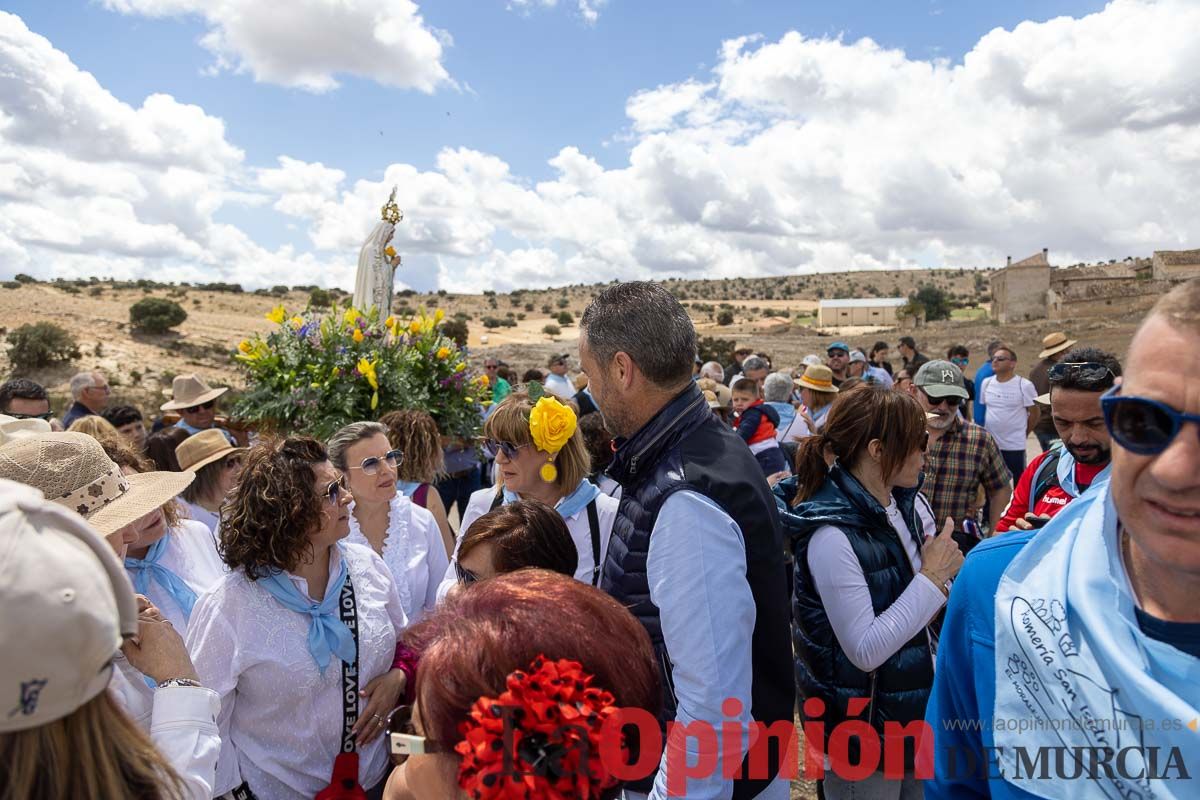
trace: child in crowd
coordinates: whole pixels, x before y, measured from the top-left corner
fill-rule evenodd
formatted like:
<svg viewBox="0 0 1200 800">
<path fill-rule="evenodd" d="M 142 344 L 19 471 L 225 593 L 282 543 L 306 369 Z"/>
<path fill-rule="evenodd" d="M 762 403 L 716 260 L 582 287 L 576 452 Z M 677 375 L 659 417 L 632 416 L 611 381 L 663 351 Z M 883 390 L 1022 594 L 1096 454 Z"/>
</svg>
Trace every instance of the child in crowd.
<svg viewBox="0 0 1200 800">
<path fill-rule="evenodd" d="M 734 382 L 731 394 L 733 411 L 732 426 L 741 438 L 749 445 L 765 476 L 788 471 L 787 461 L 776 438 L 776 427 L 779 422 L 778 411 L 764 404 L 758 393 L 758 385 L 755 380 L 743 378 Z"/>
</svg>

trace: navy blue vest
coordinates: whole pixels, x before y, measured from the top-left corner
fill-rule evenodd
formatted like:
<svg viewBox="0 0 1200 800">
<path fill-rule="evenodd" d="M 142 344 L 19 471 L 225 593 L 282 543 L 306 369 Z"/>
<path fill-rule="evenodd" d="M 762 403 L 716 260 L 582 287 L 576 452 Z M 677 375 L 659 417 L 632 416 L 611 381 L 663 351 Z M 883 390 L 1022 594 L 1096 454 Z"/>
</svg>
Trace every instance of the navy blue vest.
<svg viewBox="0 0 1200 800">
<path fill-rule="evenodd" d="M 662 635 L 658 609 L 650 600 L 646 566 L 650 539 L 659 510 L 670 495 L 679 490 L 691 490 L 712 500 L 738 524 L 746 545 L 747 579 L 755 602 L 756 617 L 751 646 L 753 678 L 751 715 L 768 726 L 779 720 L 793 721 L 795 691 L 791 671 L 786 575 L 783 565 L 781 530 L 773 498 L 754 457 L 743 441 L 712 414 L 703 395 L 692 382 L 637 433 L 619 444 L 608 474 L 620 483 L 623 491 L 604 566 L 601 587 L 632 611 L 649 633 L 662 673 L 664 692 L 663 723 L 675 718 L 676 704 L 672 682 L 672 663 Z M 766 787 L 767 781 L 735 780 L 734 799 L 753 798 Z M 770 775 L 777 774 L 780 755 L 772 744 Z M 653 780 L 630 784 L 631 789 L 647 791 Z"/>
<path fill-rule="evenodd" d="M 904 547 L 880 504 L 851 474 L 835 464 L 823 486 L 813 496 L 782 516 L 793 541 L 795 585 L 793 600 L 793 628 L 796 682 L 801 698 L 819 697 L 827 708 L 822 718 L 827 733 L 846 718 L 850 698 L 870 698 L 869 721 L 880 732 L 887 720 L 903 724 L 923 719 L 933 680 L 932 647 L 926 631 L 922 629 L 872 673 L 862 671 L 850 661 L 835 636 L 808 567 L 807 550 L 813 534 L 824 525 L 833 525 L 845 533 L 861 566 L 877 616 L 891 606 L 915 577 Z M 917 489 L 896 489 L 893 495 L 910 531 L 922 542 L 923 530 L 915 509 Z M 795 494 L 795 479 L 789 479 L 776 487 L 777 497 Z M 913 767 L 912 741 L 906 740 L 906 767 Z M 935 638 L 940 627 L 940 614 L 930 627 Z M 857 761 L 857 742 L 852 740 L 850 758 Z"/>
</svg>

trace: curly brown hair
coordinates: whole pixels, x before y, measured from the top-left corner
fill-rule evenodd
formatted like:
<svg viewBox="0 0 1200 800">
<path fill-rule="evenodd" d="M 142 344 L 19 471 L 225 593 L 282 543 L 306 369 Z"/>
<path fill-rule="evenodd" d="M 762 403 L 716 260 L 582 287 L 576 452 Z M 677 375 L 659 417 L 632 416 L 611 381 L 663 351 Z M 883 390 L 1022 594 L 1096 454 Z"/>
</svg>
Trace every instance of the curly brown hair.
<svg viewBox="0 0 1200 800">
<path fill-rule="evenodd" d="M 143 473 L 156 471 L 156 465 L 150 459 L 131 447 L 122 435 L 114 431 L 112 436 L 103 435 L 95 437 L 111 460 L 123 469 L 129 469 L 139 473 Z M 170 500 L 161 507 L 167 529 L 172 529 L 178 526 L 180 519 L 180 509 L 174 500 Z"/>
<path fill-rule="evenodd" d="M 310 437 L 290 437 L 258 443 L 246 453 L 240 478 L 223 509 L 220 531 L 219 553 L 230 569 L 242 568 L 251 581 L 281 571 L 292 571 L 311 550 L 310 535 L 319 524 L 325 500 L 314 486 L 316 478 L 316 465 L 329 459 L 323 443 Z"/>
<path fill-rule="evenodd" d="M 398 480 L 433 484 L 444 469 L 444 456 L 440 441 L 440 433 L 432 416 L 421 410 L 407 409 L 392 411 L 382 416 L 378 422 L 387 427 L 387 435 L 391 446 L 401 451 L 403 455 L 398 472 Z"/>
</svg>

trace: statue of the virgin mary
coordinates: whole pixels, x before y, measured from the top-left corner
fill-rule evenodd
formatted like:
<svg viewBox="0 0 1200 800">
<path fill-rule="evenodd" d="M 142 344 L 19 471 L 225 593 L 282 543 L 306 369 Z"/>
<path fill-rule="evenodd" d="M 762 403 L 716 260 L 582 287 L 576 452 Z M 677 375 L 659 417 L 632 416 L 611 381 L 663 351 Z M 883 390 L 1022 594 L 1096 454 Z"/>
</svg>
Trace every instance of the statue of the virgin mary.
<svg viewBox="0 0 1200 800">
<path fill-rule="evenodd" d="M 380 319 L 390 316 L 393 291 L 394 270 L 401 264 L 401 259 L 389 245 L 394 233 L 395 225 L 404 218 L 395 201 L 396 190 L 394 186 L 387 202 L 381 209 L 381 221 L 377 224 L 360 250 L 353 302 L 354 307 L 367 312 L 373 306 L 378 309 Z"/>
</svg>

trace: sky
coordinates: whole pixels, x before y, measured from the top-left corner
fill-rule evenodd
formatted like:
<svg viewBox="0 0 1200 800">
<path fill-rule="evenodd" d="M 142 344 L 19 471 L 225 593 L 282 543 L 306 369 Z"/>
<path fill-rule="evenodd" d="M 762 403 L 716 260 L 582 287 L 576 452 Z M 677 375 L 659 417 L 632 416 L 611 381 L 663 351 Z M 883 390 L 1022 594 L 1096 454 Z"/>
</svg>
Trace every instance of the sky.
<svg viewBox="0 0 1200 800">
<path fill-rule="evenodd" d="M 463 292 L 648 278 L 724 278 L 907 267 L 993 267 L 1049 247 L 1054 264 L 1115 258 L 1200 245 L 1200 96 L 1193 77 L 1200 73 L 1200 3 L 1193 0 L 1011 0 L 1001 3 L 936 0 L 420 0 L 0 0 L 0 276 L 105 277 L 352 287 L 359 250 L 393 184 L 405 216 L 394 241 L 404 260 L 396 281 L 416 289 Z"/>
</svg>

